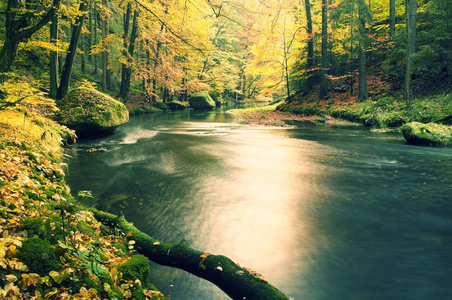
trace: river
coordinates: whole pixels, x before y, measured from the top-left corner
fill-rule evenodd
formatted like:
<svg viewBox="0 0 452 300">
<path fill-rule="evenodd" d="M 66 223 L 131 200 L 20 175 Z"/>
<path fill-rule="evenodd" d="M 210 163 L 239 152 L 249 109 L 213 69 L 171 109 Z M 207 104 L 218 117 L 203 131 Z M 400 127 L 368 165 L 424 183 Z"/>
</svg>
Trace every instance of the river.
<svg viewBox="0 0 452 300">
<path fill-rule="evenodd" d="M 227 256 L 241 265 L 255 270 L 288 296 L 296 299 L 452 299 L 452 147 L 432 148 L 406 145 L 401 133 L 375 133 L 364 127 L 301 123 L 295 128 L 272 128 L 235 124 L 223 110 L 208 112 L 184 111 L 135 116 L 110 137 L 80 142 L 66 151 L 70 155 L 67 181 L 74 195 L 80 190 L 90 190 L 95 197 L 87 202 L 99 209 L 117 214 L 121 213 L 138 228 L 157 239 L 170 244 L 185 240 L 195 249 Z M 180 270 L 152 264 L 150 281 L 173 300 L 230 299 L 212 284 Z M 107 150 L 89 152 L 90 148 Z"/>
</svg>

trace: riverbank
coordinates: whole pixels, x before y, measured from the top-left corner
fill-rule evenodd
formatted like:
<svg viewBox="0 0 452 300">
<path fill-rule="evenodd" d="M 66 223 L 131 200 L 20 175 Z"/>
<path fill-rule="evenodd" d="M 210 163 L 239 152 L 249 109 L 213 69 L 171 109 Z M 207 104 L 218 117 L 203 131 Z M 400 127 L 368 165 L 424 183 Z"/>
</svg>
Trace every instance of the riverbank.
<svg viewBox="0 0 452 300">
<path fill-rule="evenodd" d="M 439 146 L 443 146 L 452 143 L 451 125 L 452 107 L 452 94 L 433 96 L 428 99 L 414 99 L 408 108 L 404 100 L 396 96 L 387 96 L 387 90 L 383 89 L 384 85 L 375 85 L 371 98 L 365 101 L 357 101 L 357 95 L 336 92 L 332 91 L 330 98 L 323 100 L 318 100 L 318 92 L 315 88 L 311 93 L 298 93 L 280 105 L 247 109 L 232 110 L 231 113 L 239 123 L 269 126 L 290 126 L 290 121 L 304 121 L 337 124 L 346 121 L 359 124 L 363 124 L 377 130 L 403 130 L 410 127 L 401 125 L 421 123 L 428 125 L 427 133 L 431 133 L 431 143 L 426 142 L 425 129 L 420 139 L 406 139 L 410 143 Z"/>
<path fill-rule="evenodd" d="M 45 117 L 42 113 L 48 113 L 53 107 L 47 98 L 46 105 L 38 98 L 28 102 L 22 101 L 20 105 L 0 110 L 0 213 L 0 299 L 7 299 L 115 299 L 164 299 L 163 295 L 148 283 L 149 263 L 146 257 L 134 254 L 134 241 L 127 240 L 126 236 L 105 226 L 94 218 L 93 214 L 79 203 L 85 197 L 89 197 L 89 192 L 83 192 L 74 197 L 65 182 L 62 142 L 74 136 L 71 131 Z"/>
</svg>

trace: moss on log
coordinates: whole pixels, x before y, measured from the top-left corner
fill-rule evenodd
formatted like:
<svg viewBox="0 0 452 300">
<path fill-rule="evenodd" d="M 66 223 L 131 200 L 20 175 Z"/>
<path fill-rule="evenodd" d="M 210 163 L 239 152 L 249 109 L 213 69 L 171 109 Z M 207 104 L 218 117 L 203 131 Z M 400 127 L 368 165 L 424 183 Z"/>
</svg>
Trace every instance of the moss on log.
<svg viewBox="0 0 452 300">
<path fill-rule="evenodd" d="M 91 209 L 96 218 L 103 223 L 112 227 L 118 228 L 135 241 L 136 250 L 146 256 L 152 261 L 162 265 L 178 268 L 211 282 L 217 286 L 233 299 L 277 300 L 282 299 L 288 300 L 289 298 L 270 284 L 260 275 L 248 269 L 241 267 L 225 256 L 207 253 L 193 249 L 186 243 L 170 244 L 163 243 L 147 235 L 135 227 L 124 218 L 112 214 Z"/>
</svg>

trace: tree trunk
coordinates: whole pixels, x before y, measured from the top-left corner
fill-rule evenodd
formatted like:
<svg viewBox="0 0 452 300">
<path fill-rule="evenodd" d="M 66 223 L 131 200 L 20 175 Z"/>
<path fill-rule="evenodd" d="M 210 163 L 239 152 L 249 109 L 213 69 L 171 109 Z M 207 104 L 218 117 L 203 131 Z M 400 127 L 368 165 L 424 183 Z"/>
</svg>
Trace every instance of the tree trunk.
<svg viewBox="0 0 452 300">
<path fill-rule="evenodd" d="M 3 44 L 0 50 L 0 82 L 3 82 L 5 73 L 9 71 L 16 57 L 19 43 L 29 38 L 51 20 L 60 6 L 60 0 L 54 0 L 47 12 L 38 14 L 34 14 L 31 12 L 27 12 L 22 15 L 17 14 L 20 9 L 20 2 L 17 0 L 9 0 L 5 12 L 5 31 Z M 33 26 L 29 26 L 33 18 L 35 22 Z"/>
<path fill-rule="evenodd" d="M 417 8 L 417 0 L 406 0 L 406 18 L 407 40 L 407 59 L 405 81 L 405 87 L 406 99 L 407 107 L 410 107 L 411 103 L 411 89 L 410 85 L 411 81 L 413 60 L 413 54 L 415 53 L 416 41 L 416 30 Z"/>
<path fill-rule="evenodd" d="M 86 74 L 86 49 L 85 34 L 82 33 L 80 39 L 82 53 L 81 54 L 81 72 L 84 74 Z"/>
<path fill-rule="evenodd" d="M 124 44 L 125 50 L 124 54 L 128 62 L 122 65 L 121 81 L 120 94 L 121 99 L 126 100 L 130 88 L 131 72 L 131 68 L 132 60 L 134 52 L 135 42 L 137 36 L 138 26 L 138 11 L 134 11 L 133 21 L 131 33 L 129 41 L 127 43 L 128 37 L 128 31 L 129 24 L 124 26 Z M 130 19 L 131 7 L 128 6 L 124 21 L 129 23 Z"/>
<path fill-rule="evenodd" d="M 309 90 L 311 90 L 313 86 L 313 74 L 312 70 L 314 65 L 314 54 L 313 27 L 312 23 L 311 6 L 309 0 L 305 0 L 305 4 L 307 23 L 307 33 L 308 37 L 307 46 L 307 86 Z"/>
<path fill-rule="evenodd" d="M 99 12 L 94 7 L 94 17 L 95 15 L 94 22 L 94 39 L 95 43 L 97 43 L 98 35 L 98 29 L 97 31 L 98 26 Z M 93 54 L 94 58 L 94 67 L 93 74 L 96 75 L 98 74 L 98 56 L 97 54 Z"/>
<path fill-rule="evenodd" d="M 102 87 L 103 91 L 107 91 L 107 72 L 106 74 L 107 66 L 107 58 L 105 41 L 107 33 L 106 32 L 106 25 L 105 16 L 103 16 L 102 23 L 101 22 L 102 48 Z M 106 0 L 102 0 L 102 4 L 106 7 Z"/>
<path fill-rule="evenodd" d="M 136 242 L 136 249 L 151 260 L 159 264 L 184 270 L 194 275 L 207 280 L 213 283 L 233 299 L 264 300 L 276 300 L 281 299 L 288 300 L 289 298 L 270 284 L 259 274 L 249 269 L 240 267 L 228 258 L 224 256 L 207 253 L 190 248 L 188 244 L 183 242 L 176 244 L 166 244 L 152 238 L 139 230 L 128 222 L 124 217 L 120 217 L 107 213 L 91 209 L 96 218 L 107 225 L 117 228 Z"/>
<path fill-rule="evenodd" d="M 94 43 L 93 26 L 93 1 L 91 0 L 89 4 L 88 23 L 89 36 L 87 48 L 88 48 L 88 61 L 91 65 L 93 62 L 93 57 L 92 59 L 91 49 Z"/>
<path fill-rule="evenodd" d="M 349 63 L 350 83 L 350 96 L 353 96 L 354 90 L 354 83 L 355 79 L 354 74 L 354 62 L 353 64 L 354 56 L 354 49 L 353 45 L 354 37 L 354 16 L 355 12 L 354 10 L 354 6 L 352 6 L 351 16 L 350 23 L 350 59 Z"/>
<path fill-rule="evenodd" d="M 328 87 L 328 80 L 326 76 L 328 68 L 328 17 L 327 0 L 322 0 L 322 49 L 321 70 L 320 95 L 320 99 L 324 99 L 328 98 L 329 94 Z"/>
<path fill-rule="evenodd" d="M 396 23 L 395 8 L 395 0 L 390 0 L 390 11 L 389 15 L 390 31 L 391 36 L 394 38 L 396 29 L 395 27 Z"/>
<path fill-rule="evenodd" d="M 72 69 L 81 32 L 88 7 L 88 0 L 82 0 L 79 7 L 78 14 L 72 29 L 72 34 L 71 39 L 62 72 L 60 84 L 58 90 L 57 96 L 57 100 L 62 99 L 68 92 Z"/>
<path fill-rule="evenodd" d="M 50 59 L 49 63 L 50 67 L 49 74 L 50 78 L 50 96 L 53 100 L 57 98 L 58 84 L 59 71 L 58 62 L 58 51 L 50 51 Z M 56 46 L 58 39 L 58 33 L 59 19 L 57 15 L 53 16 L 50 26 L 50 42 Z"/>
<path fill-rule="evenodd" d="M 366 47 L 365 38 L 366 40 L 365 16 L 364 9 L 365 3 L 358 3 L 359 30 L 360 34 L 359 39 L 359 58 L 358 56 L 359 64 L 359 90 L 358 101 L 362 101 L 367 99 L 367 66 Z M 361 1 L 363 0 L 358 0 Z"/>
</svg>

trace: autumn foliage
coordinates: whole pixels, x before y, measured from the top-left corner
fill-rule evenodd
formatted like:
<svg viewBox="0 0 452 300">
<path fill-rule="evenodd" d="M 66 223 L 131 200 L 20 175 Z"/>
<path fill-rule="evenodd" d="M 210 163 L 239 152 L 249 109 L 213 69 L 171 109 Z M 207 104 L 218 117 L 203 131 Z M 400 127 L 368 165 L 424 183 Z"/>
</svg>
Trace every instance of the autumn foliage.
<svg viewBox="0 0 452 300">
<path fill-rule="evenodd" d="M 0 299 L 96 299 L 111 298 L 160 299 L 163 295 L 159 292 L 154 291 L 147 281 L 147 277 L 132 271 L 131 264 L 140 263 L 140 269 L 145 270 L 143 264 L 134 254 L 133 241 L 128 241 L 127 237 L 109 229 L 96 220 L 91 213 L 83 208 L 78 201 L 90 193 L 83 193 L 76 197 L 72 196 L 64 181 L 65 177 L 61 143 L 73 134 L 67 129 L 36 113 L 41 109 L 38 102 L 0 110 Z"/>
</svg>

